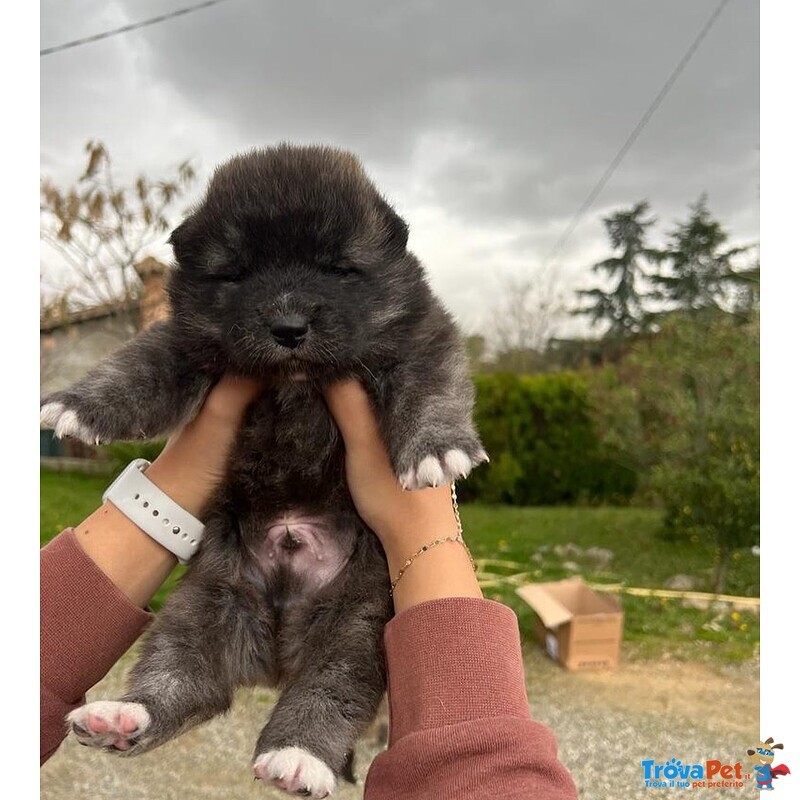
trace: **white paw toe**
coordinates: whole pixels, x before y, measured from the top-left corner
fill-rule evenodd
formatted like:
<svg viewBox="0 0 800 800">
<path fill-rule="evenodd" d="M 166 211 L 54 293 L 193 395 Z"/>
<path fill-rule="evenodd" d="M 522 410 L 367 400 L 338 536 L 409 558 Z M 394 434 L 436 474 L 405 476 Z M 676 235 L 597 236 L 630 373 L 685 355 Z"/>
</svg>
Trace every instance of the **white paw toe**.
<svg viewBox="0 0 800 800">
<path fill-rule="evenodd" d="M 289 747 L 269 751 L 258 756 L 255 761 L 253 767 L 256 778 L 269 782 L 288 792 L 321 799 L 332 795 L 336 785 L 336 777 L 330 768 L 322 761 L 304 749 L 296 747 Z"/>
<path fill-rule="evenodd" d="M 399 481 L 403 489 L 408 490 L 416 488 L 415 470 L 413 468 L 406 471 L 399 477 Z"/>
<path fill-rule="evenodd" d="M 419 464 L 416 470 L 416 481 L 417 487 L 423 487 L 428 486 L 435 487 L 441 485 L 446 482 L 446 477 L 438 458 L 434 456 L 426 456 Z"/>
<path fill-rule="evenodd" d="M 472 469 L 472 463 L 470 457 L 464 450 L 458 449 L 451 449 L 445 453 L 444 460 L 448 475 L 446 476 L 451 480 L 466 477 Z"/>
<path fill-rule="evenodd" d="M 56 436 L 60 438 L 75 434 L 81 427 L 78 421 L 76 412 L 69 410 L 65 410 L 61 415 L 56 424 L 55 429 Z"/>
<path fill-rule="evenodd" d="M 64 411 L 63 404 L 56 402 L 48 403 L 41 407 L 40 412 L 40 426 L 47 428 L 55 428 Z"/>
</svg>

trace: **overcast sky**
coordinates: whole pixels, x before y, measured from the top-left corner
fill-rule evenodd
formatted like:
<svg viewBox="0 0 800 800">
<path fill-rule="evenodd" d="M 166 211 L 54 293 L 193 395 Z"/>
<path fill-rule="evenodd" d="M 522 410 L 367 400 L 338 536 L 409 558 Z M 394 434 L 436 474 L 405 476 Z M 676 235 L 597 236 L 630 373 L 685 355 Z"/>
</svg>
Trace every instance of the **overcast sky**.
<svg viewBox="0 0 800 800">
<path fill-rule="evenodd" d="M 486 327 L 503 275 L 540 275 L 543 261 L 720 0 L 562 0 L 558 2 L 442 0 L 427 2 L 233 0 L 156 26 L 41 58 L 41 172 L 66 185 L 80 174 L 87 139 L 104 140 L 123 179 L 142 171 L 157 178 L 188 157 L 199 167 L 198 193 L 214 166 L 239 150 L 284 140 L 328 143 L 356 151 L 381 189 L 411 225 L 410 245 L 426 264 L 433 286 L 467 331 Z M 612 210 L 648 198 L 664 229 L 686 214 L 686 207 L 702 193 L 737 242 L 758 240 L 759 110 L 759 8 L 756 0 L 732 0 L 553 266 L 564 291 L 592 282 L 587 265 L 607 254 L 601 217 Z M 41 0 L 41 47 L 48 47 L 192 4 L 190 0 Z"/>
</svg>

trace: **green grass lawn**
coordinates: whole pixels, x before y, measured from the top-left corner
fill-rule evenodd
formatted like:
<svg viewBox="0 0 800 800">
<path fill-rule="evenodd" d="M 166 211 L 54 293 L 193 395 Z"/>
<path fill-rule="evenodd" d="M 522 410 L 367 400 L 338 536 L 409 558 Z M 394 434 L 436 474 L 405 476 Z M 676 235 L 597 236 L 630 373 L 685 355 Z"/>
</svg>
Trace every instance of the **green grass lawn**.
<svg viewBox="0 0 800 800">
<path fill-rule="evenodd" d="M 669 577 L 680 573 L 696 579 L 696 590 L 710 592 L 715 553 L 697 541 L 667 541 L 659 537 L 661 515 L 657 509 L 614 507 L 539 507 L 521 508 L 502 506 L 464 505 L 461 513 L 465 534 L 475 559 L 506 560 L 520 564 L 519 572 L 531 571 L 530 583 L 558 580 L 577 574 L 592 583 L 621 583 L 633 587 L 662 588 Z M 657 657 L 667 653 L 678 659 L 736 661 L 751 658 L 759 646 L 759 618 L 756 614 L 719 609 L 702 610 L 683 607 L 681 600 L 620 596 L 625 614 L 624 638 L 627 657 Z M 759 559 L 744 549 L 733 557 L 726 594 L 759 596 Z M 531 642 L 534 614 L 509 585 L 485 586 L 485 595 L 510 605 L 517 612 L 524 640 Z M 614 557 L 607 566 L 600 566 L 583 552 L 594 546 L 613 551 Z M 577 551 L 558 556 L 553 548 L 573 544 Z M 492 570 L 501 576 L 516 571 L 510 568 Z"/>
<path fill-rule="evenodd" d="M 64 528 L 76 525 L 100 505 L 102 493 L 111 481 L 111 477 L 41 470 L 40 475 L 40 537 L 42 546 L 46 543 Z"/>
<path fill-rule="evenodd" d="M 42 546 L 65 528 L 77 525 L 100 505 L 103 492 L 114 476 L 88 475 L 77 473 L 40 470 L 40 541 Z M 177 583 L 186 568 L 178 566 L 156 595 L 151 603 L 151 607 L 156 610 L 162 606 L 167 595 Z"/>
<path fill-rule="evenodd" d="M 461 505 L 461 513 L 466 538 L 475 558 L 500 560 L 518 563 L 520 568 L 496 569 L 498 576 L 530 570 L 532 582 L 556 580 L 578 573 L 588 582 L 619 583 L 639 587 L 661 588 L 670 576 L 680 573 L 694 577 L 699 591 L 710 591 L 714 553 L 698 542 L 669 542 L 659 538 L 660 516 L 658 510 L 639 508 L 520 508 L 501 506 Z M 681 601 L 624 596 L 626 658 L 669 656 L 684 659 L 732 661 L 753 657 L 759 642 L 759 616 L 720 609 L 699 610 L 683 607 Z M 65 527 L 77 524 L 97 507 L 110 477 L 41 471 L 41 541 L 43 545 Z M 757 596 L 759 592 L 759 560 L 744 549 L 733 558 L 727 590 L 728 594 Z M 516 595 L 511 585 L 487 585 L 485 595 L 510 605 L 518 613 L 524 642 L 532 643 L 533 611 Z M 600 566 L 583 552 L 593 546 L 613 551 L 613 558 L 608 565 Z M 183 572 L 179 567 L 151 604 L 157 609 Z M 570 553 L 557 555 L 555 546 L 575 545 Z"/>
</svg>

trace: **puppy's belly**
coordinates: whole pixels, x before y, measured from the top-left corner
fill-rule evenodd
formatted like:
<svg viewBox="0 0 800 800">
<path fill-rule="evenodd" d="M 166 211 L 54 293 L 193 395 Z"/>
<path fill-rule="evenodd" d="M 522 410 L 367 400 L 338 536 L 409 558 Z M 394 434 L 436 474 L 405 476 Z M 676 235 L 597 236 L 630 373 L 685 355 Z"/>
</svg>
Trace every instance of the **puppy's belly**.
<svg viewBox="0 0 800 800">
<path fill-rule="evenodd" d="M 348 560 L 349 554 L 330 521 L 326 518 L 305 515 L 300 512 L 290 512 L 279 518 L 266 521 L 263 537 L 256 553 L 257 560 L 267 577 L 275 574 L 282 566 L 309 588 L 320 588 L 333 580 Z"/>
</svg>

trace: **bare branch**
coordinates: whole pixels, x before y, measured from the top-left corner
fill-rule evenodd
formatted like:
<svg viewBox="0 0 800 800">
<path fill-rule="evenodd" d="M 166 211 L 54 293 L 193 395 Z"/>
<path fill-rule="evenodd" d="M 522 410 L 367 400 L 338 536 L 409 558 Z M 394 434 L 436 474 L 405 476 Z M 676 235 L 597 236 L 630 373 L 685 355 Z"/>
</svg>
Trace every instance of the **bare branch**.
<svg viewBox="0 0 800 800">
<path fill-rule="evenodd" d="M 40 187 L 41 238 L 58 256 L 72 277 L 63 295 L 70 309 L 100 303 L 125 304 L 140 292 L 140 281 L 134 267 L 154 244 L 162 241 L 164 230 L 170 226 L 168 216 L 176 201 L 186 194 L 195 179 L 194 169 L 187 160 L 179 164 L 172 176 L 153 181 L 140 174 L 130 186 L 120 187 L 115 183 L 110 155 L 102 142 L 88 141 L 85 147 L 87 157 L 86 168 L 72 187 L 60 189 L 48 177 L 42 177 Z"/>
</svg>

